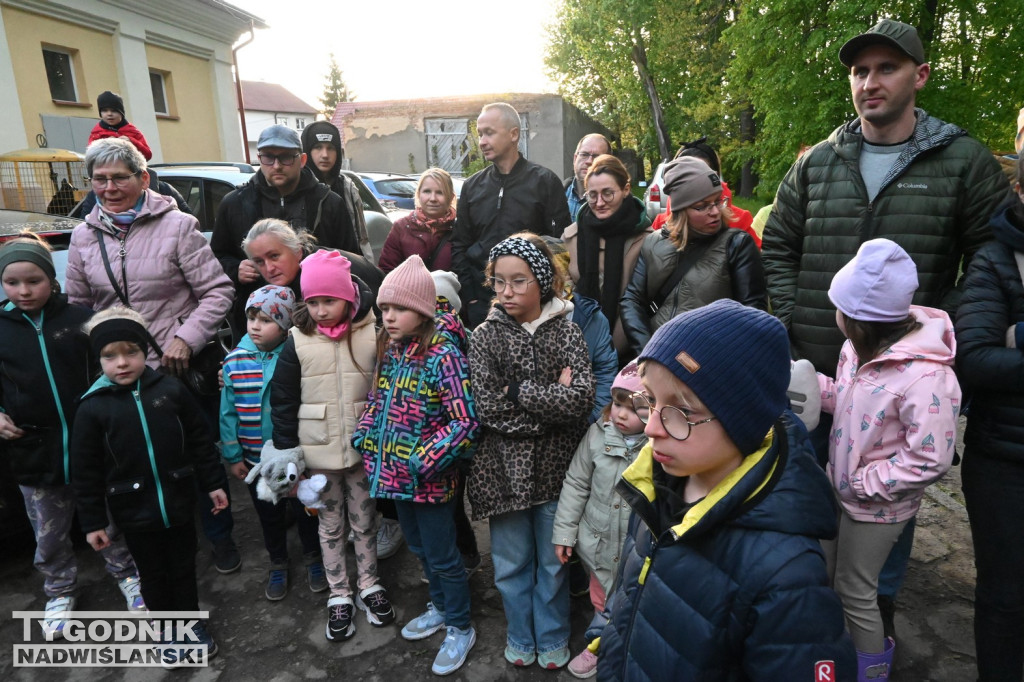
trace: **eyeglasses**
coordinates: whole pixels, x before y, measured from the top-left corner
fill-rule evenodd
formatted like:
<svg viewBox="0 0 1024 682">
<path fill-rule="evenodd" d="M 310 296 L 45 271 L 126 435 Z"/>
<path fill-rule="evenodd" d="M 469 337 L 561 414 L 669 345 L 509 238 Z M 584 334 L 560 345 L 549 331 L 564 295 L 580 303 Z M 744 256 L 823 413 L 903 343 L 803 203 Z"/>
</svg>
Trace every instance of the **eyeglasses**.
<svg viewBox="0 0 1024 682">
<path fill-rule="evenodd" d="M 603 154 L 599 153 L 593 153 L 585 152 L 579 151 L 581 152 L 576 152 L 576 158 L 585 161 L 594 159 Z"/>
<path fill-rule="evenodd" d="M 129 175 L 101 176 L 94 176 L 90 178 L 91 183 L 94 189 L 99 190 L 105 189 L 109 183 L 113 183 L 114 187 L 118 189 L 123 189 L 129 186 L 131 179 L 141 174 L 141 171 Z"/>
<path fill-rule="evenodd" d="M 277 162 L 286 167 L 292 166 L 297 158 L 301 155 L 299 152 L 291 152 L 293 153 L 279 154 L 259 153 L 258 157 L 261 164 L 267 166 L 272 166 Z"/>
<path fill-rule="evenodd" d="M 488 280 L 488 284 L 493 291 L 497 294 L 503 293 L 508 285 L 514 294 L 523 294 L 527 291 L 529 284 L 536 281 L 535 279 L 528 279 L 522 278 L 511 280 L 506 280 L 499 278 L 493 277 Z"/>
<path fill-rule="evenodd" d="M 644 425 L 649 423 L 651 411 L 657 412 L 661 421 L 661 425 L 669 436 L 678 441 L 684 441 L 689 437 L 692 427 L 708 423 L 717 419 L 718 417 L 712 416 L 697 422 L 690 422 L 682 409 L 672 406 L 666 406 L 659 409 L 654 408 L 647 397 L 641 393 L 635 393 L 632 397 L 633 410 Z"/>
<path fill-rule="evenodd" d="M 615 198 L 617 191 L 610 188 L 605 188 L 599 192 L 595 191 L 587 191 L 586 198 L 589 204 L 596 204 L 599 198 L 603 199 L 605 203 L 610 203 Z"/>
<path fill-rule="evenodd" d="M 692 205 L 687 208 L 701 214 L 708 214 L 713 208 L 717 208 L 720 211 L 726 207 L 728 202 L 724 199 L 720 199 L 716 201 L 703 204 Z"/>
</svg>

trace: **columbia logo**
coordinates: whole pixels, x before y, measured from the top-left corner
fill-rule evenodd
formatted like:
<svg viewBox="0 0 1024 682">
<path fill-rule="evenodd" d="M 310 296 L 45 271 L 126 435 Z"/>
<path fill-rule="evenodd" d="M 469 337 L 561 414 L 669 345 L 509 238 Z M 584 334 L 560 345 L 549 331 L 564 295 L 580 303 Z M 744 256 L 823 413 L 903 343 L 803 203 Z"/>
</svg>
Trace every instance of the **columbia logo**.
<svg viewBox="0 0 1024 682">
<path fill-rule="evenodd" d="M 903 182 L 897 184 L 897 188 L 902 189 L 928 189 L 928 185 L 921 183 L 901 183 Z"/>
</svg>

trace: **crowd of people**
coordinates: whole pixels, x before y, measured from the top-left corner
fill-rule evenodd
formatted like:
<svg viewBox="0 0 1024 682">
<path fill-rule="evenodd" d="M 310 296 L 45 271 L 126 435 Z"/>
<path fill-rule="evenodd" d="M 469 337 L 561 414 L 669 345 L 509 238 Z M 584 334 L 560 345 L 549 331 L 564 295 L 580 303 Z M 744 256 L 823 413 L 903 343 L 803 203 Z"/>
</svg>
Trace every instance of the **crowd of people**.
<svg viewBox="0 0 1024 682">
<path fill-rule="evenodd" d="M 931 71 L 915 28 L 886 18 L 841 48 L 857 116 L 800 157 L 785 177 L 761 234 L 749 213 L 733 209 L 717 155 L 705 139 L 685 144 L 663 172 L 669 210 L 652 222 L 607 138 L 594 133 L 579 141 L 567 181 L 519 154 L 519 114 L 505 102 L 486 105 L 476 121 L 481 153 L 490 165 L 467 180 L 457 201 L 450 174 L 436 167 L 421 174 L 413 213 L 395 223 L 377 263 L 369 249 L 358 196 L 340 169 L 343 156 L 338 129 L 323 121 L 298 132 L 273 125 L 258 136 L 259 172 L 222 201 L 209 245 L 175 197 L 158 192 L 143 135 L 125 120 L 122 98 L 106 91 L 85 161 L 94 196 L 73 233 L 63 288 L 45 240 L 27 234 L 0 247 L 0 446 L 20 486 L 37 542 L 35 564 L 44 577 L 46 638 L 60 637 L 77 601 L 77 567 L 70 536 L 73 515 L 133 610 L 198 612 L 196 513 L 220 572 L 239 570 L 226 473 L 247 483 L 267 550 L 266 599 L 285 599 L 289 584 L 288 518 L 295 518 L 308 589 L 327 593 L 324 636 L 335 643 L 354 637 L 359 610 L 373 628 L 391 627 L 397 618 L 377 565 L 404 541 L 421 563 L 430 598 L 425 611 L 401 625 L 400 637 L 418 641 L 444 631 L 431 671 L 446 676 L 463 666 L 476 642 L 468 578 L 481 561 L 468 513 L 488 523 L 494 580 L 505 609 L 507 662 L 607 680 L 889 679 L 897 642 L 893 618 L 924 490 L 955 463 L 958 418 L 969 405 L 963 478 L 978 571 L 974 621 L 980 680 L 1021 680 L 1024 668 L 1024 550 L 1020 546 L 1024 477 L 1024 161 L 1018 161 L 1015 192 L 990 153 L 961 129 L 914 107 Z M 583 651 L 570 650 L 570 575 L 579 575 L 594 611 Z M 160 649 L 165 665 L 180 664 L 192 640 L 218 650 L 208 623 L 199 621 L 186 642 L 168 634 Z M 300 480 L 317 486 L 313 503 L 287 493 Z M 240 337 L 225 354 L 225 323 Z"/>
</svg>

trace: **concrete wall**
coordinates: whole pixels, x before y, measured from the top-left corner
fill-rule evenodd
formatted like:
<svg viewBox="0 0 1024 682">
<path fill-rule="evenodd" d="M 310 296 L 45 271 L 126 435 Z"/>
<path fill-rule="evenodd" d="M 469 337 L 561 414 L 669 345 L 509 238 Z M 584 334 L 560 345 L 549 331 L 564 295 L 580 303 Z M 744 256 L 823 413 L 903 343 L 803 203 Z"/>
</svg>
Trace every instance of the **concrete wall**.
<svg viewBox="0 0 1024 682">
<path fill-rule="evenodd" d="M 563 123 L 564 137 L 561 151 L 563 161 L 567 170 L 563 176 L 566 178 L 573 174 L 573 157 L 578 143 L 584 136 L 594 133 L 600 133 L 610 138 L 610 131 L 589 117 L 581 110 L 568 102 L 562 101 L 563 113 Z"/>
<path fill-rule="evenodd" d="M 344 130 L 346 154 L 353 170 L 410 173 L 410 153 L 416 173 L 429 166 L 424 120 L 435 118 L 462 118 L 475 121 L 483 105 L 496 101 L 507 101 L 528 118 L 528 159 L 552 169 L 560 177 L 566 177 L 572 173 L 572 154 L 579 137 L 588 132 L 607 132 L 576 109 L 570 106 L 573 117 L 570 131 L 565 130 L 566 106 L 560 96 L 547 94 L 506 94 L 471 97 L 440 98 L 386 102 L 354 103 L 352 112 L 343 116 L 340 122 Z M 567 156 L 564 150 L 571 147 Z"/>
</svg>

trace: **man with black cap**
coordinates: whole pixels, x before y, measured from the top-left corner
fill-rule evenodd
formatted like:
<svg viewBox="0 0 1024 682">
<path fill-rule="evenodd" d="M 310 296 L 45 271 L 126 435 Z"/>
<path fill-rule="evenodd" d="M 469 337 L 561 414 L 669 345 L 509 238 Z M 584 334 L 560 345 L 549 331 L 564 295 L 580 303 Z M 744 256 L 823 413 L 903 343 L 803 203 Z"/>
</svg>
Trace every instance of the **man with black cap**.
<svg viewBox="0 0 1024 682">
<path fill-rule="evenodd" d="M 790 169 L 779 188 L 765 231 L 762 252 L 772 310 L 787 326 L 794 357 L 810 359 L 817 371 L 831 376 L 844 339 L 827 293 L 832 277 L 853 257 L 864 240 L 883 237 L 898 243 L 917 265 L 920 285 L 912 303 L 941 308 L 953 315 L 959 304 L 958 272 L 965 271 L 976 250 L 992 236 L 987 222 L 998 205 L 1010 195 L 1010 186 L 990 152 L 960 127 L 938 120 L 915 106 L 916 93 L 926 85 L 931 71 L 917 29 L 904 23 L 884 18 L 869 30 L 848 40 L 839 51 L 839 60 L 849 69 L 852 99 L 858 117 L 836 129 L 829 137 L 806 152 Z M 913 526 L 909 523 L 882 573 L 878 594 L 887 636 L 891 634 L 893 601 L 909 556 Z M 827 459 L 831 420 L 823 419 L 813 434 L 820 462 Z"/>
<path fill-rule="evenodd" d="M 363 203 L 355 183 L 341 172 L 345 155 L 339 130 L 328 121 L 317 121 L 305 127 L 301 135 L 302 149 L 307 157 L 307 165 L 321 183 L 325 184 L 343 199 L 350 219 L 356 231 L 362 255 L 375 262 L 369 240 L 363 210 Z"/>
<path fill-rule="evenodd" d="M 262 280 L 257 269 L 244 253 L 240 245 L 254 223 L 263 218 L 277 218 L 289 223 L 296 231 L 305 231 L 316 237 L 318 246 L 359 253 L 359 246 L 356 233 L 343 199 L 318 180 L 311 169 L 305 166 L 306 159 L 298 133 L 285 125 L 273 125 L 261 131 L 257 145 L 260 168 L 248 183 L 225 196 L 220 205 L 210 242 L 211 248 L 226 272 L 236 286 L 236 303 L 245 300 Z M 234 322 L 240 330 L 245 328 L 240 307 L 236 304 Z"/>
</svg>

